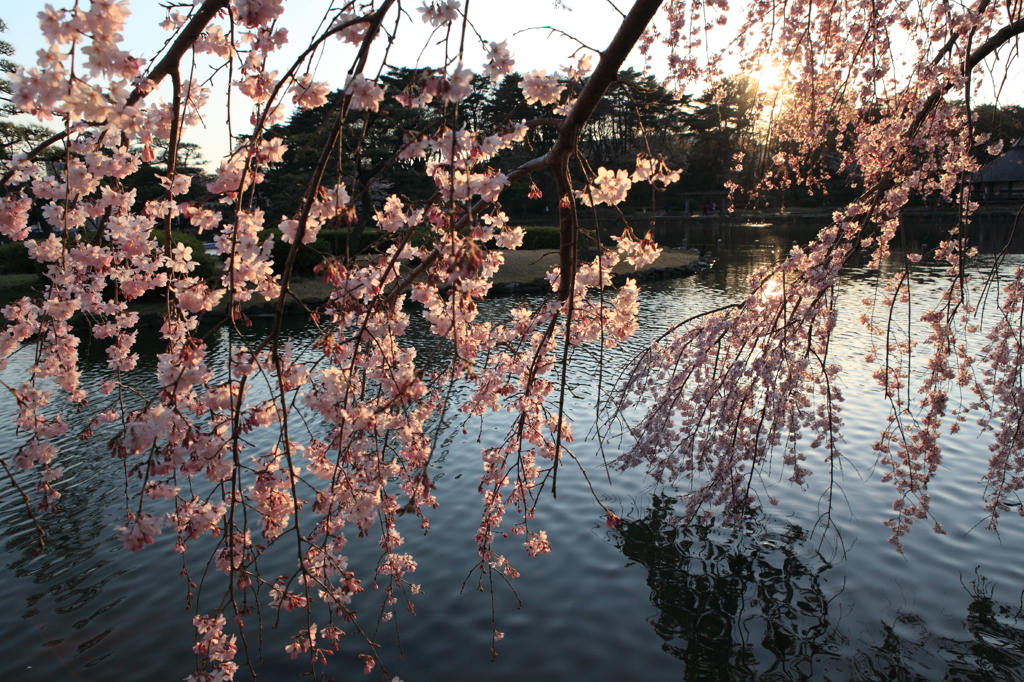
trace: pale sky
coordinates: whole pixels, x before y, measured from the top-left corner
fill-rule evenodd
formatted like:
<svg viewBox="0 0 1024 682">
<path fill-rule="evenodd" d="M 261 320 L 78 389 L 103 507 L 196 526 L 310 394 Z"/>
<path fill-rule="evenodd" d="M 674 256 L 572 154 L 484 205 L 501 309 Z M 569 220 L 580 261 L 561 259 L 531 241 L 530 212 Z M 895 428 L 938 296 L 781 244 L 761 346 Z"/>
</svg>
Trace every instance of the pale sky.
<svg viewBox="0 0 1024 682">
<path fill-rule="evenodd" d="M 485 40 L 499 42 L 506 39 L 520 73 L 543 68 L 550 73 L 574 61 L 571 56 L 581 44 L 544 28 L 512 34 L 532 26 L 556 26 L 588 46 L 603 50 L 620 23 L 620 16 L 606 0 L 573 0 L 557 9 L 552 0 L 508 0 L 484 2 L 471 0 L 469 12 L 474 27 Z M 407 14 L 399 28 L 399 36 L 388 56 L 388 63 L 397 66 L 439 66 L 444 60 L 443 32 L 430 39 L 430 27 L 423 23 L 417 10 L 421 1 L 401 3 Z M 271 69 L 284 73 L 313 36 L 330 4 L 321 0 L 288 0 L 278 25 L 289 29 L 289 45 L 271 55 Z M 47 3 L 36 0 L 4 3 L 0 16 L 9 26 L 4 38 L 17 49 L 13 60 L 26 67 L 35 66 L 36 52 L 44 46 L 36 15 Z M 167 14 L 155 0 L 136 0 L 130 4 L 132 14 L 126 26 L 122 48 L 134 55 L 150 59 L 171 35 L 158 26 Z M 229 150 L 224 78 L 213 89 L 204 127 L 187 130 L 183 139 L 200 144 L 209 163 Z M 329 82 L 333 88 L 344 86 L 345 74 L 356 52 L 354 47 L 329 38 L 327 48 L 314 63 L 316 80 Z M 479 73 L 485 64 L 485 54 L 477 37 L 471 29 L 467 31 L 465 66 Z M 233 133 L 246 132 L 250 111 L 242 97 L 235 96 L 232 107 Z M 367 75 L 375 74 L 383 53 L 379 48 L 368 64 Z M 457 50 L 462 22 L 455 22 L 450 49 Z M 642 70 L 644 61 L 636 54 L 626 65 Z M 210 63 L 197 68 L 198 80 L 203 80 L 210 72 Z M 393 20 L 385 25 L 393 30 Z"/>
<path fill-rule="evenodd" d="M 523 73 L 536 69 L 554 71 L 573 62 L 572 54 L 583 44 L 598 50 L 606 47 L 622 19 L 609 0 L 566 0 L 565 4 L 550 0 L 470 0 L 469 16 L 483 40 L 499 42 L 506 39 L 516 61 L 515 69 Z M 398 37 L 388 56 L 389 65 L 439 67 L 444 61 L 443 32 L 430 37 L 430 30 L 416 10 L 423 0 L 400 3 L 405 13 Z M 270 68 L 283 74 L 314 35 L 331 0 L 285 0 L 285 13 L 277 25 L 288 27 L 290 42 L 284 49 L 271 55 Z M 47 4 L 40 0 L 8 0 L 0 11 L 0 16 L 9 26 L 4 38 L 16 48 L 15 61 L 27 67 L 35 65 L 36 53 L 45 44 L 39 31 L 37 13 Z M 158 27 L 166 12 L 156 0 L 136 0 L 130 5 L 132 13 L 125 30 L 123 48 L 138 57 L 151 58 L 171 35 Z M 213 89 L 203 126 L 187 130 L 183 139 L 199 144 L 207 161 L 214 162 L 230 150 L 223 72 Z M 333 88 L 342 87 L 356 49 L 332 38 L 313 64 L 316 80 L 329 82 Z M 1001 104 L 1024 103 L 1024 67 L 1016 65 L 998 100 Z M 466 34 L 465 66 L 479 73 L 486 58 L 479 39 L 471 29 Z M 234 134 L 248 132 L 250 111 L 243 97 L 232 98 L 232 123 Z M 663 47 L 655 52 L 649 64 L 655 74 L 664 74 L 665 52 Z M 383 54 L 379 48 L 368 64 L 367 75 L 375 74 Z M 212 61 L 197 66 L 196 78 L 203 81 L 210 72 Z M 454 22 L 450 49 L 457 50 L 461 23 Z M 635 52 L 625 65 L 643 70 L 644 61 Z M 993 101 L 993 89 L 977 94 L 979 101 Z M 580 43 L 544 28 L 552 26 L 574 36 Z M 623 9 L 629 9 L 628 0 L 615 0 Z M 729 25 L 720 34 L 729 37 Z M 393 30 L 393 19 L 384 25 Z M 577 56 L 593 52 L 582 50 Z"/>
</svg>

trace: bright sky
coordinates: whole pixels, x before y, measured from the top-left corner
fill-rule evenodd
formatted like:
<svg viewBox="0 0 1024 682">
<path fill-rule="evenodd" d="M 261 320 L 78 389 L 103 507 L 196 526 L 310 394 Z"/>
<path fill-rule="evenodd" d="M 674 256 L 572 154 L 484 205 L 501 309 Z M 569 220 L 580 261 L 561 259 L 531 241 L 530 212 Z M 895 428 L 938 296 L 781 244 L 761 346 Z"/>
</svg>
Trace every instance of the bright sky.
<svg viewBox="0 0 1024 682">
<path fill-rule="evenodd" d="M 469 14 L 477 33 L 486 41 L 507 41 L 519 72 L 541 69 L 550 72 L 573 61 L 572 55 L 582 44 L 599 51 L 606 46 L 622 19 L 609 0 L 518 0 L 469 0 Z M 387 58 L 392 66 L 440 66 L 445 60 L 443 33 L 432 35 L 416 10 L 423 0 L 401 3 L 405 13 L 398 37 Z M 331 0 L 286 0 L 284 15 L 277 24 L 288 28 L 290 41 L 284 50 L 271 54 L 271 69 L 284 73 L 318 29 Z M 41 0 L 7 1 L 0 12 L 9 29 L 2 37 L 16 48 L 14 60 L 26 66 L 34 66 L 36 52 L 44 45 L 38 26 L 37 13 L 46 5 Z M 171 34 L 158 28 L 166 13 L 156 0 L 135 0 L 125 32 L 123 47 L 136 56 L 152 58 Z M 188 130 L 184 140 L 200 144 L 207 162 L 214 161 L 230 150 L 223 72 L 214 86 L 203 127 Z M 331 38 L 314 63 L 315 79 L 341 88 L 355 53 L 354 47 Z M 1024 103 L 1024 66 L 1016 64 L 997 99 L 1002 103 Z M 466 66 L 479 73 L 485 62 L 484 49 L 472 28 L 466 34 Z M 247 132 L 250 111 L 241 97 L 232 98 L 232 129 L 235 134 Z M 655 54 L 650 64 L 655 73 L 663 72 L 665 61 L 664 52 Z M 210 74 L 213 61 L 197 66 L 196 77 L 201 81 Z M 375 72 L 382 57 L 381 47 L 370 62 L 367 75 Z M 461 22 L 455 22 L 450 49 L 457 49 Z M 635 53 L 626 64 L 641 70 L 645 64 Z M 990 87 L 988 93 L 979 93 L 979 99 L 993 101 L 995 91 Z M 555 27 L 575 37 L 578 41 L 544 27 Z M 631 4 L 626 0 L 614 0 L 626 10 Z M 385 24 L 392 31 L 393 20 Z"/>
<path fill-rule="evenodd" d="M 469 13 L 476 30 L 485 40 L 499 42 L 506 39 L 520 73 L 540 68 L 551 72 L 574 61 L 571 56 L 581 44 L 549 29 L 523 30 L 532 27 L 556 26 L 594 49 L 604 49 L 622 19 L 609 2 L 598 0 L 569 0 L 568 6 L 555 7 L 553 0 L 524 0 L 485 2 L 471 0 Z M 430 28 L 420 20 L 419 1 L 401 5 L 408 13 L 399 29 L 399 36 L 388 56 L 388 64 L 396 66 L 439 66 L 444 60 L 443 32 L 430 37 Z M 271 54 L 271 68 L 283 74 L 316 32 L 330 3 L 322 0 L 287 0 L 284 13 L 278 24 L 289 29 L 289 43 L 284 50 Z M 37 51 L 45 45 L 38 27 L 37 14 L 46 4 L 37 0 L 4 3 L 0 16 L 8 25 L 8 31 L 2 37 L 16 48 L 15 61 L 27 67 L 34 66 Z M 151 58 L 171 34 L 158 27 L 167 14 L 155 0 L 135 0 L 130 6 L 132 13 L 126 26 L 122 48 L 137 56 Z M 219 88 L 214 86 L 204 128 L 195 128 L 186 133 L 184 140 L 199 143 L 208 162 L 228 152 L 227 102 L 221 77 Z M 355 48 L 332 38 L 327 41 L 327 48 L 314 63 L 316 81 L 328 81 L 334 87 L 343 87 L 346 72 L 355 54 Z M 485 53 L 477 36 L 469 29 L 466 36 L 466 66 L 479 73 L 485 62 Z M 232 108 L 233 133 L 245 132 L 250 114 L 241 97 L 235 97 Z M 366 71 L 374 74 L 383 52 L 377 50 Z M 456 21 L 450 49 L 457 50 L 461 25 Z M 209 64 L 197 68 L 197 79 L 202 80 L 212 71 Z M 642 70 L 644 61 L 636 55 L 626 64 Z M 386 21 L 389 31 L 395 25 Z"/>
</svg>

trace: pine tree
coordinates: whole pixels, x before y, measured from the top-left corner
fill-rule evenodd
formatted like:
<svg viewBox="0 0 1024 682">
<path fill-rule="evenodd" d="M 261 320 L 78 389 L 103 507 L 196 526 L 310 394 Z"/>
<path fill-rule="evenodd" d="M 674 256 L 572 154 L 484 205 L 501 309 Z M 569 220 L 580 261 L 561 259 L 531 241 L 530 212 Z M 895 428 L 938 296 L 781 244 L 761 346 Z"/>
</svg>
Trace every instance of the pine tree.
<svg viewBox="0 0 1024 682">
<path fill-rule="evenodd" d="M 12 58 L 16 49 L 8 42 L 0 38 L 0 160 L 8 159 L 17 153 L 26 151 L 50 136 L 52 132 L 43 126 L 19 123 L 11 118 L 20 113 L 11 100 L 11 82 L 8 76 L 16 72 L 18 67 Z M 0 34 L 5 33 L 8 27 L 4 21 L 0 18 Z"/>
</svg>

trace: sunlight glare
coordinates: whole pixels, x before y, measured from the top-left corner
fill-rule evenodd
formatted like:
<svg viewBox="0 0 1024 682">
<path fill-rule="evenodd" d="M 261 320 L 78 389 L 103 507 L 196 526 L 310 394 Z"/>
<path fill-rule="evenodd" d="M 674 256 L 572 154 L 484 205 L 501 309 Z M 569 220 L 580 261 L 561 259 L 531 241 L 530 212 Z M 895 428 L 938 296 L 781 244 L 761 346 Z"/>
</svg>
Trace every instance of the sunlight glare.
<svg viewBox="0 0 1024 682">
<path fill-rule="evenodd" d="M 765 283 L 762 287 L 759 293 L 761 299 L 766 301 L 776 297 L 781 293 L 782 287 L 779 281 L 773 278 Z"/>
<path fill-rule="evenodd" d="M 786 69 L 777 63 L 773 61 L 765 64 L 757 75 L 758 84 L 760 89 L 764 90 L 781 88 L 786 78 Z"/>
</svg>

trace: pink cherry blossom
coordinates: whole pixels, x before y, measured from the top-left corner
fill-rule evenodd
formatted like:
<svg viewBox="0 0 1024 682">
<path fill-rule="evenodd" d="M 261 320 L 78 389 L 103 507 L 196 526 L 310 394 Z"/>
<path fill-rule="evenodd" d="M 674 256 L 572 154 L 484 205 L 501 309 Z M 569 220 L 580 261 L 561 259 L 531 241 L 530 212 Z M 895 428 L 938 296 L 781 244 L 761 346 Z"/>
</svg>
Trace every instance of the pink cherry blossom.
<svg viewBox="0 0 1024 682">
<path fill-rule="evenodd" d="M 346 92 L 352 95 L 352 108 L 358 110 L 364 110 L 374 112 L 378 111 L 380 102 L 383 101 L 384 93 L 382 88 L 372 81 L 367 81 L 362 74 L 357 74 L 346 87 Z"/>
<path fill-rule="evenodd" d="M 292 101 L 299 106 L 306 108 L 313 108 L 321 106 L 327 102 L 327 95 L 329 92 L 329 87 L 327 83 L 323 82 L 314 82 L 312 74 L 308 73 L 297 79 L 295 83 L 292 87 Z"/>
<path fill-rule="evenodd" d="M 439 27 L 456 19 L 458 15 L 458 11 L 461 6 L 460 0 L 443 0 L 445 1 L 434 0 L 430 4 L 419 7 L 418 10 L 422 15 L 422 20 L 434 27 Z"/>
<path fill-rule="evenodd" d="M 565 87 L 558 82 L 557 76 L 548 76 L 546 71 L 540 70 L 534 70 L 527 74 L 520 83 L 524 98 L 529 104 L 538 103 L 542 105 L 557 104 Z"/>
<path fill-rule="evenodd" d="M 495 81 L 500 80 L 502 76 L 512 73 L 514 69 L 515 61 L 511 56 L 510 52 L 507 48 L 507 41 L 502 41 L 501 43 L 491 42 L 488 47 L 487 62 L 484 69 L 483 74 Z"/>
<path fill-rule="evenodd" d="M 632 184 L 628 173 L 623 170 L 613 171 L 600 166 L 592 184 L 586 189 L 575 192 L 577 196 L 584 205 L 590 206 L 602 203 L 613 205 L 619 204 L 625 199 Z"/>
</svg>

